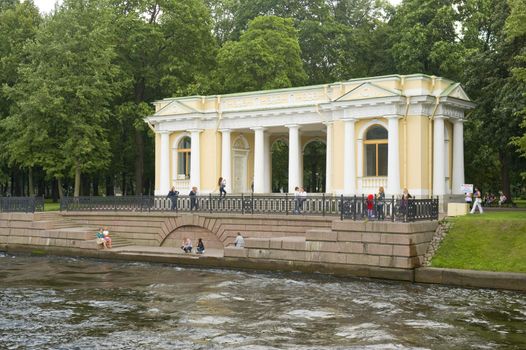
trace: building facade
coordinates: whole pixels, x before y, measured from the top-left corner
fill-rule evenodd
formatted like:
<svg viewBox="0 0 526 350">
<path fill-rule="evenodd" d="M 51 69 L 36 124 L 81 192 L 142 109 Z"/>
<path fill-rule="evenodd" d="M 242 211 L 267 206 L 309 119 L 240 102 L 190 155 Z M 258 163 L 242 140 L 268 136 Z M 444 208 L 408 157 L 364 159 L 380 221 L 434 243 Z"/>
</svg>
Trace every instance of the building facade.
<svg viewBox="0 0 526 350">
<path fill-rule="evenodd" d="M 459 83 L 439 77 L 416 74 L 407 76 L 395 75 L 357 79 L 323 85 L 212 96 L 195 96 L 165 99 L 155 102 L 155 114 L 144 119 L 155 133 L 155 195 L 166 195 L 172 185 L 184 195 L 195 185 L 201 193 L 218 193 L 218 177 L 226 178 L 228 193 L 270 193 L 272 177 L 272 151 L 274 143 L 279 142 L 288 146 L 288 186 L 283 192 L 293 192 L 295 187 L 303 184 L 304 150 L 315 142 L 325 148 L 324 183 L 322 187 L 326 193 L 355 195 L 377 193 L 380 186 L 384 187 L 387 194 L 398 194 L 405 188 L 418 197 L 441 196 L 460 193 L 460 187 L 464 182 L 463 124 L 466 111 L 474 107 Z"/>
</svg>

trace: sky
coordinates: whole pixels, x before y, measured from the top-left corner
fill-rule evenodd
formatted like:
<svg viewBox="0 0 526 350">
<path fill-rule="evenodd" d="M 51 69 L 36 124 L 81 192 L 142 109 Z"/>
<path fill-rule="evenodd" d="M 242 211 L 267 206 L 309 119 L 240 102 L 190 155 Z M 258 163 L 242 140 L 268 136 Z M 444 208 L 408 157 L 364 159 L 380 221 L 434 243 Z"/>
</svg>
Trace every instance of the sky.
<svg viewBox="0 0 526 350">
<path fill-rule="evenodd" d="M 40 10 L 42 12 L 47 13 L 51 11 L 54 7 L 54 4 L 58 1 L 60 4 L 61 0 L 34 0 L 35 3 Z M 401 2 L 403 0 L 388 0 L 393 4 L 397 4 Z"/>
</svg>

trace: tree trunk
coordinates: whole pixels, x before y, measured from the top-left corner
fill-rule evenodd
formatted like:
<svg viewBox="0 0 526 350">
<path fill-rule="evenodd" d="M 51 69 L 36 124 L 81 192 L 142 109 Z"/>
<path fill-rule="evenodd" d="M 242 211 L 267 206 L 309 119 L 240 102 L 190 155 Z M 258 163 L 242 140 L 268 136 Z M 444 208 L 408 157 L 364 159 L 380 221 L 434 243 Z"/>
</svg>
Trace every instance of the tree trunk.
<svg viewBox="0 0 526 350">
<path fill-rule="evenodd" d="M 106 176 L 105 179 L 106 192 L 106 196 L 113 196 L 114 194 L 114 181 L 112 176 Z"/>
<path fill-rule="evenodd" d="M 509 174 L 509 164 L 510 160 L 509 158 L 509 154 L 505 149 L 500 151 L 499 152 L 499 159 L 501 163 L 501 178 L 502 190 L 505 196 L 511 201 L 512 199 L 511 194 L 511 190 Z"/>
<path fill-rule="evenodd" d="M 55 179 L 53 179 L 51 183 L 51 196 L 53 203 L 56 203 L 58 199 L 58 189 L 57 180 Z"/>
<path fill-rule="evenodd" d="M 135 144 L 136 148 L 135 169 L 135 195 L 139 195 L 143 194 L 143 185 L 144 163 L 144 141 L 143 134 L 142 130 L 137 130 L 136 128 L 135 133 Z"/>
<path fill-rule="evenodd" d="M 98 196 L 99 194 L 99 175 L 95 174 L 94 173 L 92 180 L 92 186 L 93 190 L 92 192 L 93 196 Z"/>
<path fill-rule="evenodd" d="M 64 194 L 63 187 L 62 183 L 61 178 L 56 178 L 57 182 L 58 191 L 59 197 L 60 199 L 64 198 Z"/>
<path fill-rule="evenodd" d="M 80 194 L 81 175 L 81 170 L 79 165 L 77 164 L 75 168 L 75 176 L 74 193 L 74 197 L 78 197 Z"/>
<path fill-rule="evenodd" d="M 81 174 L 81 185 L 80 192 L 81 196 L 89 196 L 92 194 L 90 193 L 91 189 L 90 176 L 86 174 Z"/>
<path fill-rule="evenodd" d="M 31 198 L 32 197 L 34 196 L 34 192 L 33 175 L 33 171 L 32 167 L 29 167 L 28 172 L 28 194 Z"/>
</svg>

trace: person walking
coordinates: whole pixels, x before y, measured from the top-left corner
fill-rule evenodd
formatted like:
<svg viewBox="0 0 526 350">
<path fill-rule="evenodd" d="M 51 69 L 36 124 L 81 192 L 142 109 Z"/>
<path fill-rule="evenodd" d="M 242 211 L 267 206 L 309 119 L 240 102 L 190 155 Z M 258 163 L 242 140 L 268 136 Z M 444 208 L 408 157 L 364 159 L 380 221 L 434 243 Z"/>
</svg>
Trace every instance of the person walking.
<svg viewBox="0 0 526 350">
<path fill-rule="evenodd" d="M 218 183 L 220 194 L 220 198 L 222 197 L 226 197 L 227 191 L 226 193 L 225 187 L 226 189 L 226 179 L 219 177 Z"/>
<path fill-rule="evenodd" d="M 197 187 L 194 186 L 190 192 L 189 194 L 190 200 L 190 211 L 194 210 L 195 208 L 196 212 L 198 210 L 197 193 Z"/>
<path fill-rule="evenodd" d="M 175 190 L 175 187 L 172 187 L 167 196 L 171 203 L 171 210 L 177 210 L 177 200 L 179 193 L 179 192 Z"/>
<path fill-rule="evenodd" d="M 473 194 L 474 200 L 473 206 L 470 213 L 473 214 L 475 213 L 477 206 L 480 214 L 483 214 L 482 201 L 481 194 L 480 190 L 476 187 L 475 186 L 475 190 Z"/>
</svg>

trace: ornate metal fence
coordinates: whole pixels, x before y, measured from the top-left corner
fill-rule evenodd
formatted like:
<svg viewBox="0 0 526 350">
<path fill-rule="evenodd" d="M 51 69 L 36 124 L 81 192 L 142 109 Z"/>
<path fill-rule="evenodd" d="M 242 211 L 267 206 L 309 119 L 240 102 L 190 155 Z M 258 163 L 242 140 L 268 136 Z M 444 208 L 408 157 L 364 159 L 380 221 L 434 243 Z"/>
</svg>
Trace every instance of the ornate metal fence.
<svg viewBox="0 0 526 350">
<path fill-rule="evenodd" d="M 141 212 L 162 211 L 224 213 L 254 214 L 295 215 L 338 216 L 342 219 L 361 220 L 383 220 L 407 222 L 411 221 L 438 220 L 438 198 L 428 199 L 411 199 L 404 201 L 393 197 L 380 201 L 375 199 L 369 200 L 363 196 L 348 197 L 344 196 L 312 195 L 305 197 L 296 197 L 289 195 L 268 196 L 262 195 L 231 195 L 224 197 L 210 194 L 195 197 L 185 196 L 168 197 L 160 196 L 125 196 L 103 197 L 66 197 L 61 200 L 60 207 L 61 211 L 137 211 Z"/>
<path fill-rule="evenodd" d="M 0 197 L 0 212 L 21 212 L 30 213 L 35 212 L 44 211 L 44 197 Z"/>
</svg>

